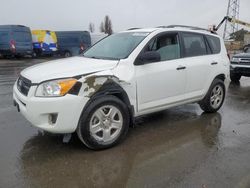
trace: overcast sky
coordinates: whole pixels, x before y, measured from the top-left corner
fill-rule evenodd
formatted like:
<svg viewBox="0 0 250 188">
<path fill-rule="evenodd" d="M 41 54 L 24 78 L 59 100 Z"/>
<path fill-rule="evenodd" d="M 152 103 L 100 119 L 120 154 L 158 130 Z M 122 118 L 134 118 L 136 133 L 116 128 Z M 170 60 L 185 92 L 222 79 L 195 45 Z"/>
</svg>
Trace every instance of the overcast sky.
<svg viewBox="0 0 250 188">
<path fill-rule="evenodd" d="M 114 31 L 119 31 L 134 27 L 150 27 L 162 25 L 180 24 L 207 27 L 213 24 L 218 24 L 226 14 L 228 0 L 2 0 L 0 10 L 0 24 L 20 24 L 29 26 L 32 29 L 68 30 L 88 30 L 89 21 L 95 23 L 95 30 L 99 33 L 99 26 L 105 15 L 109 15 L 112 21 Z M 250 14 L 249 10 L 250 6 L 250 0 L 240 0 L 240 19 L 245 21 L 250 22 Z"/>
</svg>

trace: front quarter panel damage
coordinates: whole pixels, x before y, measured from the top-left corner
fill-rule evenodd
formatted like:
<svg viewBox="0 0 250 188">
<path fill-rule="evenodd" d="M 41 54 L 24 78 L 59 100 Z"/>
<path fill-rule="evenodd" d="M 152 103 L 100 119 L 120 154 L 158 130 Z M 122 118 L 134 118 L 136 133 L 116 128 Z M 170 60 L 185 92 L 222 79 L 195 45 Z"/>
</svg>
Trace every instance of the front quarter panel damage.
<svg viewBox="0 0 250 188">
<path fill-rule="evenodd" d="M 82 82 L 83 84 L 82 89 L 83 87 L 83 95 L 86 97 L 90 98 L 96 93 L 97 93 L 104 84 L 114 82 L 119 84 L 120 86 L 120 83 L 124 83 L 123 81 L 119 80 L 116 76 L 109 74 L 93 74 L 95 75 L 90 75 L 84 78 L 83 78 Z"/>
</svg>

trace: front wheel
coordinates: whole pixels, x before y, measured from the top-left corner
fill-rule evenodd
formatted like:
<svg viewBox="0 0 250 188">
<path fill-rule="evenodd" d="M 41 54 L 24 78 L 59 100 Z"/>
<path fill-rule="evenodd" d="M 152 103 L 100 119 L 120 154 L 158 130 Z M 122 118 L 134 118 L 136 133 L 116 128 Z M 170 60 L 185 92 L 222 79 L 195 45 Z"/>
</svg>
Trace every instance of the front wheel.
<svg viewBox="0 0 250 188">
<path fill-rule="evenodd" d="M 239 82 L 239 81 L 241 77 L 241 75 L 240 74 L 232 73 L 231 71 L 230 76 L 230 78 L 232 82 Z"/>
<path fill-rule="evenodd" d="M 124 139 L 128 131 L 129 125 L 129 114 L 127 106 L 119 99 L 114 96 L 103 96 L 92 101 L 83 112 L 78 125 L 77 132 L 79 138 L 89 149 L 97 150 L 109 148 L 117 144 Z"/>
<path fill-rule="evenodd" d="M 223 81 L 219 79 L 215 79 L 212 83 L 206 95 L 203 100 L 199 102 L 199 104 L 202 110 L 208 113 L 212 113 L 218 111 L 221 107 L 224 101 L 225 95 L 225 86 Z"/>
</svg>

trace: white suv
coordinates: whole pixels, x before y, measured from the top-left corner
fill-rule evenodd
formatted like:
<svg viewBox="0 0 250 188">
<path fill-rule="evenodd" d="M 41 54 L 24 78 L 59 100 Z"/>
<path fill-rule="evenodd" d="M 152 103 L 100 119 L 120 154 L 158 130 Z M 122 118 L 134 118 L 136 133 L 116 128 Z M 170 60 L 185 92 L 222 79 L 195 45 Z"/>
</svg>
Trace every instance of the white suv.
<svg viewBox="0 0 250 188">
<path fill-rule="evenodd" d="M 174 106 L 197 102 L 205 112 L 216 112 L 223 105 L 226 89 L 225 84 L 228 79 L 230 66 L 226 50 L 223 41 L 219 36 L 198 28 L 175 26 L 147 29 L 134 29 L 114 34 L 102 40 L 86 51 L 82 56 L 53 61 L 33 66 L 22 71 L 14 86 L 14 103 L 25 117 L 35 126 L 49 132 L 62 134 L 77 132 L 80 139 L 87 147 L 97 150 L 113 146 L 122 140 L 127 134 L 129 127 L 134 121 L 135 117 L 163 110 Z"/>
</svg>

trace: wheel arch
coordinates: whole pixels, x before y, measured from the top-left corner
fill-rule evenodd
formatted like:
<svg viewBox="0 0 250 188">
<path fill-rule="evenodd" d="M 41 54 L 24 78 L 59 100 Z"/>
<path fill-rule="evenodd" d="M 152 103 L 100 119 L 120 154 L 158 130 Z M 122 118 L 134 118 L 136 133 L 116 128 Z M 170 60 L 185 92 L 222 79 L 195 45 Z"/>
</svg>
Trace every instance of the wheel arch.
<svg viewBox="0 0 250 188">
<path fill-rule="evenodd" d="M 218 79 L 223 80 L 221 81 L 225 81 L 226 77 L 225 74 L 220 74 L 216 76 L 213 80 Z"/>
<path fill-rule="evenodd" d="M 124 103 L 125 103 L 128 108 L 129 115 L 130 119 L 129 118 L 130 126 L 133 127 L 134 125 L 134 106 L 132 105 L 126 92 L 120 85 L 119 83 L 118 83 L 114 80 L 110 78 L 109 78 L 101 85 L 98 86 L 100 87 L 96 87 L 94 92 L 88 94 L 89 99 L 87 103 L 83 109 L 83 113 L 87 107 L 96 99 L 104 96 L 111 95 L 116 97 L 122 101 Z"/>
</svg>

